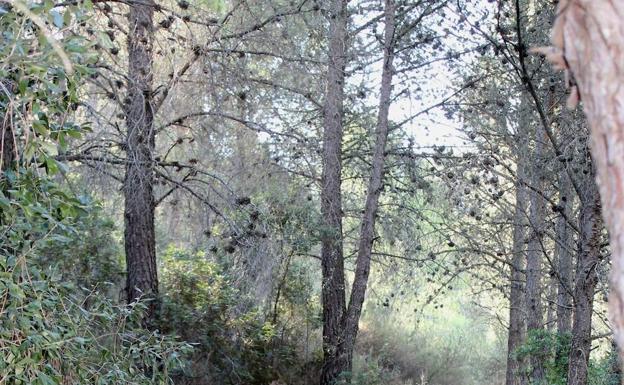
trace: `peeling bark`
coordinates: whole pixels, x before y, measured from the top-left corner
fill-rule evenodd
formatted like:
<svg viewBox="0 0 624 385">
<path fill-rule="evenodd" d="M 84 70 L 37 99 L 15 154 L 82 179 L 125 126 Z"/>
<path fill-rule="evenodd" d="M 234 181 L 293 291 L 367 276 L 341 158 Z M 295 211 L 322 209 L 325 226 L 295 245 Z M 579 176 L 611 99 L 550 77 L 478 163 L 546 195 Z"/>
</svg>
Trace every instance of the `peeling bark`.
<svg viewBox="0 0 624 385">
<path fill-rule="evenodd" d="M 591 146 L 602 203 L 604 219 L 610 234 L 612 254 L 611 290 L 609 300 L 610 318 L 616 340 L 620 348 L 620 356 L 624 347 L 624 108 L 622 102 L 624 98 L 624 88 L 622 84 L 624 77 L 624 24 L 624 2 L 616 1 L 573 0 L 559 0 L 557 18 L 552 33 L 553 47 L 538 50 L 547 56 L 558 68 L 566 69 L 571 79 L 572 92 L 569 101 L 570 106 L 574 105 L 579 96 L 591 127 Z"/>
</svg>

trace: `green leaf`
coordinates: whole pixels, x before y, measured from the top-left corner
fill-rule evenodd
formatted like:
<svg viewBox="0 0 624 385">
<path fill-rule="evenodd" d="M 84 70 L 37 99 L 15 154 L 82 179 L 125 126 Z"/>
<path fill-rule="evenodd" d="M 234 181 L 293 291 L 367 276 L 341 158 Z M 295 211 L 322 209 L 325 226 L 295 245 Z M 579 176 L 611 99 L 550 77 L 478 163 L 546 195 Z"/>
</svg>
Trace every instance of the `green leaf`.
<svg viewBox="0 0 624 385">
<path fill-rule="evenodd" d="M 105 48 L 107 49 L 111 49 L 115 46 L 114 45 L 110 39 L 110 38 L 107 33 L 100 31 L 98 33 L 98 37 L 101 45 Z"/>
<path fill-rule="evenodd" d="M 10 208 L 11 202 L 8 198 L 1 196 L 0 199 L 0 207 L 2 207 L 6 209 Z"/>
<path fill-rule="evenodd" d="M 54 380 L 49 376 L 43 372 L 39 372 L 38 375 L 37 380 L 43 385 L 56 385 L 59 383 L 58 382 Z"/>
<path fill-rule="evenodd" d="M 71 137 L 77 139 L 81 138 L 82 137 L 82 133 L 78 130 L 74 129 L 68 129 L 66 133 Z"/>
<path fill-rule="evenodd" d="M 49 142 L 48 141 L 41 143 L 42 150 L 49 156 L 54 156 L 58 155 L 58 153 L 57 144 L 55 143 Z"/>
<path fill-rule="evenodd" d="M 69 9 L 67 10 L 66 10 L 63 16 L 63 21 L 65 26 L 69 26 L 71 24 L 73 12 Z"/>
<path fill-rule="evenodd" d="M 27 79 L 23 78 L 19 81 L 18 85 L 18 89 L 20 94 L 24 95 L 26 92 L 28 86 L 28 82 Z"/>
</svg>

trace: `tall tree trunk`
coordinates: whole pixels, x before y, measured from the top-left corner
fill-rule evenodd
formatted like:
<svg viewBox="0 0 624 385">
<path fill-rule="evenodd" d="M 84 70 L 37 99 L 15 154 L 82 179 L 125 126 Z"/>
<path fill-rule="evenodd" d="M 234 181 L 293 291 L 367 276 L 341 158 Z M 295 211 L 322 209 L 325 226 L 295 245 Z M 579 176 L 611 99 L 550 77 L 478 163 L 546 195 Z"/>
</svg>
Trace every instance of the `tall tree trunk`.
<svg viewBox="0 0 624 385">
<path fill-rule="evenodd" d="M 572 298 L 571 294 L 572 286 L 573 267 L 572 254 L 570 250 L 572 246 L 572 235 L 569 227 L 567 223 L 567 218 L 570 218 L 572 213 L 572 199 L 573 195 L 571 183 L 569 177 L 565 171 L 560 171 L 558 179 L 559 179 L 560 209 L 563 214 L 557 219 L 556 228 L 556 245 L 555 250 L 557 261 L 557 274 L 558 278 L 557 299 L 557 333 L 561 335 L 569 333 L 572 327 Z"/>
<path fill-rule="evenodd" d="M 596 266 L 600 257 L 600 244 L 602 228 L 602 221 L 600 213 L 600 199 L 597 186 L 593 180 L 589 180 L 583 190 L 579 218 L 579 226 L 580 232 L 578 246 L 578 255 L 575 279 L 574 300 L 574 315 L 572 333 L 572 340 L 569 360 L 568 385 L 586 385 L 588 381 L 588 369 L 591 346 L 591 322 L 592 318 L 594 293 L 597 282 Z"/>
<path fill-rule="evenodd" d="M 544 326 L 546 331 L 551 332 L 555 332 L 557 324 L 556 319 L 557 293 L 557 281 L 555 276 L 550 275 L 546 279 L 545 287 L 546 287 L 545 299 L 546 303 L 546 318 Z"/>
<path fill-rule="evenodd" d="M 359 322 L 366 293 L 370 271 L 372 250 L 375 238 L 375 227 L 380 195 L 383 189 L 384 170 L 389 129 L 389 109 L 391 102 L 392 84 L 394 73 L 393 61 L 394 57 L 395 13 L 396 12 L 394 0 L 386 0 L 384 14 L 384 52 L 378 115 L 377 120 L 371 173 L 367 190 L 366 200 L 361 225 L 354 280 L 349 301 L 349 305 L 344 324 L 344 339 L 339 352 L 345 357 L 349 373 L 351 370 L 353 353 L 356 339 L 359 328 Z"/>
<path fill-rule="evenodd" d="M 334 259 L 335 265 L 326 267 L 326 256 L 323 252 L 323 266 L 324 281 L 323 288 L 324 310 L 324 340 L 327 347 L 329 341 L 333 342 L 325 351 L 324 363 L 321 378 L 321 385 L 335 384 L 342 373 L 351 375 L 353 354 L 363 303 L 366 295 L 375 230 L 375 223 L 380 195 L 383 188 L 383 181 L 386 147 L 389 130 L 388 116 L 392 89 L 394 50 L 395 10 L 394 0 L 385 0 L 385 11 L 384 53 L 379 106 L 372 167 L 361 226 L 354 281 L 350 297 L 348 310 L 345 310 L 344 295 L 344 269 L 342 255 L 342 237 L 339 245 L 333 245 L 340 259 Z M 336 106 L 342 106 L 344 73 L 340 79 L 340 104 L 335 103 L 328 108 L 327 103 L 331 102 L 330 95 L 332 76 L 332 61 L 335 67 L 334 47 L 336 35 L 336 26 L 331 26 L 330 63 L 328 94 L 326 101 L 326 126 L 325 131 L 322 206 L 327 205 L 327 213 L 331 214 L 328 196 L 323 193 L 330 192 L 334 188 L 332 196 L 340 198 L 340 186 L 327 180 L 327 176 L 340 176 L 340 141 L 336 141 L 336 137 L 341 138 L 342 110 L 339 115 L 340 121 L 327 121 Z M 333 280 L 342 286 L 325 295 L 326 282 L 331 280 L 331 274 L 337 272 L 341 275 Z M 332 317 L 331 310 L 337 313 L 338 308 L 335 299 L 340 294 L 342 310 L 341 317 Z M 331 335 L 327 322 L 338 322 L 338 333 Z M 327 135 L 332 123 L 341 129 L 334 131 L 334 136 Z M 335 155 L 336 164 L 332 165 L 325 163 Z M 340 212 L 341 204 L 340 199 L 333 208 Z M 341 1 L 341 12 L 346 12 L 346 4 Z M 342 36 L 342 49 L 340 53 L 344 56 L 344 36 Z M 335 224 L 336 229 L 340 226 L 341 214 Z M 346 33 L 346 17 L 342 23 Z M 332 24 L 341 18 L 334 16 Z M 324 214 L 327 226 L 329 218 Z M 328 301 L 332 305 L 333 309 L 328 308 Z M 343 60 L 340 68 L 345 69 Z M 324 241 L 323 251 L 327 248 Z M 327 246 L 333 246 L 330 241 Z"/>
<path fill-rule="evenodd" d="M 152 51 L 154 28 L 153 24 L 154 4 L 153 0 L 147 0 L 142 2 L 133 2 L 130 6 L 129 14 L 128 53 L 128 99 L 125 107 L 127 127 L 126 147 L 127 155 L 126 173 L 123 188 L 125 203 L 124 217 L 125 221 L 125 248 L 127 268 L 127 281 L 126 288 L 128 301 L 132 301 L 140 297 L 150 300 L 146 317 L 148 323 L 154 318 L 157 307 L 158 284 L 155 245 L 153 179 L 153 155 L 155 144 L 155 137 L 153 121 L 154 116 L 152 98 L 152 66 L 153 62 Z"/>
<path fill-rule="evenodd" d="M 4 178 L 5 171 L 10 170 L 15 170 L 17 158 L 17 150 L 15 147 L 16 141 L 14 129 L 13 115 L 11 109 L 11 98 L 14 92 L 16 86 L 12 80 L 0 79 L 0 130 L 0 180 Z"/>
<path fill-rule="evenodd" d="M 527 250 L 526 283 L 527 332 L 538 335 L 543 329 L 543 313 L 541 297 L 542 293 L 542 234 L 544 227 L 545 202 L 539 192 L 543 190 L 543 180 L 544 134 L 544 129 L 538 125 L 535 129 L 535 147 L 533 155 L 533 166 L 531 172 L 531 183 L 533 190 L 529 195 L 530 206 L 529 213 L 530 235 Z M 530 375 L 529 382 L 533 384 L 540 384 L 545 376 L 543 357 L 539 354 L 533 354 L 530 358 Z"/>
<path fill-rule="evenodd" d="M 624 347 L 624 116 L 621 103 L 624 98 L 624 66 L 624 25 L 621 20 L 624 10 L 624 2 L 616 1 L 573 0 L 560 0 L 555 24 L 552 35 L 554 48 L 542 51 L 559 67 L 570 70 L 575 81 L 570 101 L 572 105 L 580 94 L 591 128 L 591 143 L 593 159 L 596 167 L 599 190 L 602 198 L 603 215 L 610 234 L 612 253 L 611 292 L 609 301 L 611 322 L 621 355 Z"/>
<path fill-rule="evenodd" d="M 526 146 L 520 146 L 517 158 L 517 173 L 514 221 L 510 285 L 509 304 L 509 321 L 507 365 L 506 372 L 506 385 L 520 385 L 524 383 L 524 377 L 521 372 L 523 361 L 516 356 L 515 352 L 523 343 L 525 331 L 524 296 L 524 276 L 525 258 L 526 212 L 527 189 L 525 185 L 526 179 Z"/>
<path fill-rule="evenodd" d="M 346 56 L 347 14 L 347 0 L 332 0 L 330 6 L 329 49 L 326 93 L 324 104 L 324 121 L 321 202 L 321 211 L 324 225 L 321 249 L 322 269 L 323 344 L 324 359 L 321 374 L 321 385 L 331 385 L 343 370 L 343 365 L 337 361 L 338 348 L 343 319 L 346 309 L 342 231 L 341 166 L 342 154 L 343 112 Z"/>
<path fill-rule="evenodd" d="M 7 195 L 10 189 L 9 182 L 6 177 L 7 170 L 16 171 L 17 167 L 17 157 L 16 140 L 13 125 L 13 116 L 10 108 L 11 100 L 10 100 L 14 85 L 12 81 L 0 80 L 2 82 L 0 90 L 0 142 L 0 193 Z M 0 211 L 0 227 L 6 221 L 5 217 Z"/>
<path fill-rule="evenodd" d="M 567 221 L 572 217 L 573 197 L 572 185 L 569 176 L 565 170 L 560 170 L 558 177 L 558 185 L 561 215 L 557 219 L 555 227 L 556 237 L 555 251 L 557 268 L 557 298 L 556 302 L 557 334 L 560 336 L 566 336 L 570 334 L 572 329 L 572 312 L 573 304 L 572 299 L 573 259 L 573 253 L 571 252 L 573 245 L 572 233 Z M 565 359 L 568 354 L 568 349 L 559 344 L 556 353 L 556 362 L 565 362 L 564 372 L 568 373 L 569 361 Z"/>
</svg>

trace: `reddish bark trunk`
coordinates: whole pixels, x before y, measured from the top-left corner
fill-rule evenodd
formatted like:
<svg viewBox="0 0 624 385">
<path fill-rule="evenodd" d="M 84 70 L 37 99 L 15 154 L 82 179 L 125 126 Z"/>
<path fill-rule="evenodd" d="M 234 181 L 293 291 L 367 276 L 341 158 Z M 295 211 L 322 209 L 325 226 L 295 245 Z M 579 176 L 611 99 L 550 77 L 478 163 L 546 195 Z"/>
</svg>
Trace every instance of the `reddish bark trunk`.
<svg viewBox="0 0 624 385">
<path fill-rule="evenodd" d="M 624 24 L 621 20 L 624 16 L 624 2 L 616 1 L 573 0 L 559 0 L 557 19 L 553 28 L 552 37 L 554 48 L 542 50 L 552 62 L 560 68 L 569 70 L 574 80 L 570 104 L 575 104 L 578 95 L 582 100 L 584 109 L 591 127 L 591 145 L 593 158 L 596 167 L 598 184 L 602 200 L 603 214 L 610 236 L 612 256 L 610 307 L 610 317 L 615 337 L 621 352 L 624 345 L 624 109 L 621 102 L 624 98 L 624 65 Z"/>
</svg>

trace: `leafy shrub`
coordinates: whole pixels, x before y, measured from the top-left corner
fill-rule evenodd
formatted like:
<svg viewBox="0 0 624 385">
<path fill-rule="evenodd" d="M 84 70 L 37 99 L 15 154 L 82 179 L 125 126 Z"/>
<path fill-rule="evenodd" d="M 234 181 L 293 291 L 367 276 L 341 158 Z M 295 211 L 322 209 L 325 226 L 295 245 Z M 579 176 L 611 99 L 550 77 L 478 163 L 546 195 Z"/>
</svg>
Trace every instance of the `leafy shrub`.
<svg viewBox="0 0 624 385">
<path fill-rule="evenodd" d="M 97 281 L 108 278 L 107 264 L 113 260 L 114 251 L 86 252 L 97 241 L 105 241 L 106 224 L 99 219 L 94 203 L 79 199 L 55 182 L 51 176 L 67 172 L 66 166 L 59 162 L 57 155 L 66 151 L 72 138 L 78 138 L 87 127 L 76 125 L 71 120 L 73 110 L 78 108 L 81 78 L 93 72 L 89 68 L 97 59 L 84 38 L 70 32 L 71 23 L 86 23 L 93 3 L 83 2 L 57 9 L 53 2 L 16 2 L 0 3 L 0 79 L 0 117 L 3 134 L 10 133 L 9 141 L 15 148 L 10 152 L 5 141 L 3 161 L 0 176 L 0 383 L 20 385 L 89 384 L 163 384 L 172 382 L 168 373 L 182 365 L 181 358 L 191 347 L 167 336 L 144 330 L 139 323 L 145 308 L 140 302 L 120 307 L 99 291 L 105 286 Z M 78 284 L 87 283 L 93 288 L 85 291 L 67 282 L 52 268 L 41 269 L 43 264 L 56 264 Z M 86 261 L 89 266 L 76 268 Z M 107 260 L 97 260 L 104 255 Z"/>
<path fill-rule="evenodd" d="M 62 276 L 63 281 L 72 281 L 79 287 L 91 288 L 102 282 L 118 284 L 111 287 L 112 294 L 118 294 L 124 273 L 123 255 L 118 242 L 112 234 L 115 230 L 114 222 L 105 216 L 100 206 L 83 196 L 80 200 L 84 205 L 84 212 L 72 226 L 72 232 L 71 236 L 53 233 L 46 237 L 39 247 L 39 257 L 37 263 L 42 266 L 54 266 Z"/>
<path fill-rule="evenodd" d="M 541 359 L 545 366 L 546 372 L 546 383 L 550 385 L 563 385 L 567 384 L 567 376 L 569 360 L 569 355 L 571 347 L 571 335 L 543 330 L 536 330 L 528 332 L 527 341 L 514 353 L 519 357 L 526 357 L 530 355 L 537 355 Z M 616 350 L 612 350 L 602 358 L 593 357 L 590 359 L 588 371 L 588 383 L 592 385 L 614 385 L 620 383 L 619 374 L 613 369 L 617 368 L 617 355 Z"/>
<path fill-rule="evenodd" d="M 228 277 L 217 264 L 208 261 L 203 253 L 194 253 L 170 247 L 162 258 L 161 277 L 162 290 L 164 294 L 160 318 L 162 329 L 168 333 L 179 334 L 185 340 L 193 344 L 195 348 L 190 359 L 192 363 L 186 372 L 177 374 L 177 382 L 186 384 L 218 382 L 224 384 L 266 384 L 277 378 L 274 362 L 290 358 L 289 349 L 274 348 L 275 329 L 272 324 L 263 320 L 258 310 L 237 314 L 237 305 L 240 300 L 239 294 L 233 287 Z"/>
<path fill-rule="evenodd" d="M 169 372 L 182 365 L 181 357 L 190 350 L 190 345 L 178 342 L 173 338 L 144 330 L 139 323 L 144 309 L 144 304 L 118 305 L 101 292 L 109 286 L 98 281 L 104 276 L 93 274 L 107 265 L 107 261 L 95 259 L 95 254 L 80 255 L 80 251 L 93 246 L 100 237 L 89 239 L 86 229 L 102 235 L 105 231 L 102 220 L 94 220 L 99 211 L 90 202 L 77 199 L 46 177 L 27 169 L 11 175 L 2 182 L 9 185 L 2 197 L 0 244 L 0 382 L 11 384 L 150 384 L 170 382 Z M 88 261 L 89 271 L 74 268 L 69 262 L 73 258 Z M 68 274 L 76 283 L 90 281 L 92 289 L 86 291 L 65 280 Z M 67 270 L 64 274 L 52 268 L 41 269 L 47 261 Z"/>
<path fill-rule="evenodd" d="M 38 268 L 27 267 L 26 258 L 11 256 L 0 259 L 0 358 L 0 382 L 11 384 L 51 385 L 56 384 L 162 384 L 169 383 L 168 373 L 182 364 L 180 357 L 190 349 L 189 345 L 177 342 L 175 339 L 146 331 L 139 326 L 144 305 L 136 303 L 128 306 L 115 305 L 96 291 L 84 292 L 70 284 L 64 283 L 56 276 L 46 276 Z"/>
<path fill-rule="evenodd" d="M 603 357 L 599 359 L 592 359 L 590 362 L 588 383 L 591 385 L 621 385 L 621 370 L 619 366 L 619 360 L 617 347 L 612 344 L 612 349 Z"/>
<path fill-rule="evenodd" d="M 538 357 L 544 364 L 546 372 L 546 380 L 548 384 L 557 385 L 563 385 L 567 383 L 567 374 L 571 341 L 571 336 L 568 334 L 561 334 L 544 330 L 531 330 L 528 333 L 526 342 L 518 348 L 515 354 L 519 357 L 530 357 L 528 356 Z"/>
</svg>

